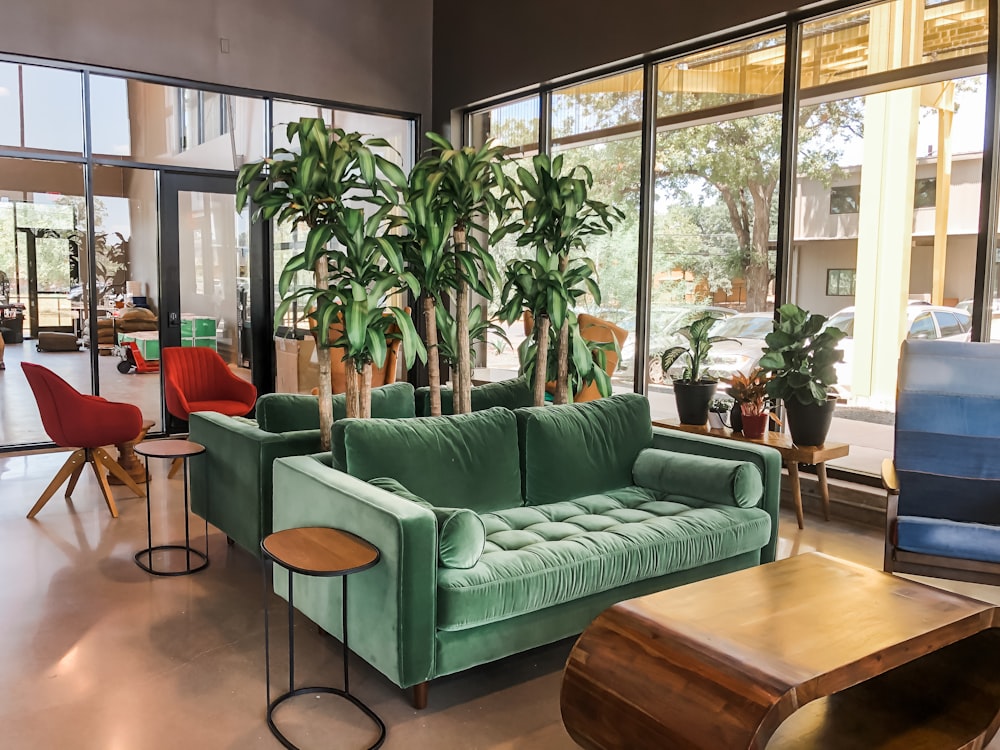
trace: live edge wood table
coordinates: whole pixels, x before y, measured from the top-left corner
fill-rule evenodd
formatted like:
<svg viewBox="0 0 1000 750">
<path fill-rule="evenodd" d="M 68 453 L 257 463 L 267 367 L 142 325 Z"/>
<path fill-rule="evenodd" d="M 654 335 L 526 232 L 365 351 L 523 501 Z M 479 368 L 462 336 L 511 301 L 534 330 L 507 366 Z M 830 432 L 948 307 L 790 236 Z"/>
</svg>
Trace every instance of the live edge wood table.
<svg viewBox="0 0 1000 750">
<path fill-rule="evenodd" d="M 1000 727 L 1000 607 L 815 553 L 810 553 L 616 604 L 601 614 L 582 635 L 570 654 L 564 673 L 561 698 L 562 719 L 572 738 L 584 748 L 755 750 L 939 750 L 984 748 Z"/>
<path fill-rule="evenodd" d="M 653 426 L 762 445 L 777 449 L 781 455 L 782 461 L 788 472 L 799 529 L 804 528 L 804 518 L 798 467 L 799 463 L 816 466 L 825 519 L 829 521 L 829 493 L 825 462 L 833 459 L 845 457 L 849 454 L 849 444 L 828 442 L 820 446 L 795 446 L 788 434 L 769 431 L 760 439 L 746 437 L 740 432 L 725 428 L 709 428 L 704 425 L 689 425 L 669 420 L 653 420 Z"/>
</svg>

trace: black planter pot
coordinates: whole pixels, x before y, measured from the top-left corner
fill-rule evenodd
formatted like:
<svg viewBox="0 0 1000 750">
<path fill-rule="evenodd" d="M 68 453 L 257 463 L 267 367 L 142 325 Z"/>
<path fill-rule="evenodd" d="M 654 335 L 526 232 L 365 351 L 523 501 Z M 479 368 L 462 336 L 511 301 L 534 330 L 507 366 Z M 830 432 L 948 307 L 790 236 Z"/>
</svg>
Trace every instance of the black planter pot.
<svg viewBox="0 0 1000 750">
<path fill-rule="evenodd" d="M 785 402 L 786 418 L 793 443 L 798 446 L 818 446 L 824 444 L 831 425 L 836 400 L 836 396 L 830 396 L 825 403 L 819 405 L 815 404 L 803 404 L 794 399 Z"/>
<path fill-rule="evenodd" d="M 708 419 L 708 413 L 711 402 L 714 397 L 718 383 L 712 380 L 705 380 L 692 382 L 673 380 L 673 388 L 679 417 L 681 424 L 700 425 L 705 425 Z"/>
<path fill-rule="evenodd" d="M 730 414 L 730 427 L 735 432 L 741 432 L 743 428 L 741 407 L 739 403 L 735 403 Z"/>
</svg>

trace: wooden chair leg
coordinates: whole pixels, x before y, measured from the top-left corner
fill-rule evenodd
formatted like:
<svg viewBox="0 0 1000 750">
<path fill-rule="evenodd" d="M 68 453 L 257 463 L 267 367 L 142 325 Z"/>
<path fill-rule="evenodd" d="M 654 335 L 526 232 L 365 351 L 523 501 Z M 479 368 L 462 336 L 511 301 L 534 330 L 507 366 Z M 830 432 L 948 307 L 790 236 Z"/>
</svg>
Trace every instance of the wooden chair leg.
<svg viewBox="0 0 1000 750">
<path fill-rule="evenodd" d="M 76 473 L 86 462 L 86 450 L 81 448 L 73 452 L 43 492 L 39 499 L 27 514 L 27 518 L 32 519 L 55 493 L 62 484 Z"/>
<path fill-rule="evenodd" d="M 68 483 L 65 494 L 65 499 L 70 499 L 73 492 L 85 466 L 86 461 L 82 460 L 73 472 Z"/>
<path fill-rule="evenodd" d="M 184 458 L 178 457 L 173 459 L 172 463 L 168 472 L 168 478 L 172 479 L 180 468 L 182 467 Z"/>
<path fill-rule="evenodd" d="M 412 691 L 412 705 L 417 710 L 422 710 L 426 708 L 428 701 L 429 685 L 429 681 L 426 681 L 413 686 Z"/>
<path fill-rule="evenodd" d="M 99 457 L 101 464 L 112 474 L 130 489 L 137 497 L 145 497 L 145 492 L 135 481 L 121 465 L 102 448 L 92 450 L 96 457 Z"/>
<path fill-rule="evenodd" d="M 109 485 L 107 481 L 101 458 L 95 452 L 91 452 L 89 456 L 89 460 L 99 484 L 110 512 L 113 518 L 118 518 L 119 514 Z"/>
</svg>

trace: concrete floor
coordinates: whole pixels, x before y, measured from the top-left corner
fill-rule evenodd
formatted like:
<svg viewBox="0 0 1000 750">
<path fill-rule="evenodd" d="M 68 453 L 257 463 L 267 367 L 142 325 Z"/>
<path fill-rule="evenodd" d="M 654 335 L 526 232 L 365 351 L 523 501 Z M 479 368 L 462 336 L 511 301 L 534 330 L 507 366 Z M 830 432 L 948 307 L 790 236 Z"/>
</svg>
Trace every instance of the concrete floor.
<svg viewBox="0 0 1000 750">
<path fill-rule="evenodd" d="M 189 577 L 153 578 L 136 567 L 131 555 L 146 544 L 145 501 L 116 488 L 121 518 L 111 519 L 91 475 L 84 474 L 70 504 L 57 495 L 32 522 L 23 516 L 64 460 L 66 453 L 0 457 L 0 624 L 0 724 L 4 749 L 144 750 L 278 748 L 264 721 L 262 578 L 259 563 L 240 549 L 227 547 L 223 534 L 209 529 L 210 568 Z M 352 663 L 352 690 L 372 706 L 388 725 L 387 749 L 575 748 L 562 726 L 558 707 L 561 668 L 573 642 L 568 640 L 433 682 L 427 710 L 413 711 L 405 694 L 357 658 Z M 372 736 L 362 717 L 334 698 L 306 698 L 279 710 L 278 719 L 288 736 L 303 748 L 367 746 Z M 781 557 L 817 550 L 874 567 L 881 566 L 881 538 L 878 532 L 808 517 L 805 530 L 798 532 L 792 514 L 782 515 Z M 304 618 L 296 618 L 297 674 L 311 684 L 339 684 L 341 646 Z M 153 462 L 154 544 L 183 537 L 180 479 L 166 480 L 166 461 Z M 273 675 L 286 676 L 284 601 L 271 596 Z M 1000 603 L 1000 588 L 936 581 L 938 585 Z M 203 526 L 192 517 L 192 534 L 200 545 Z M 1000 750 L 1000 739 L 989 746 Z"/>
</svg>

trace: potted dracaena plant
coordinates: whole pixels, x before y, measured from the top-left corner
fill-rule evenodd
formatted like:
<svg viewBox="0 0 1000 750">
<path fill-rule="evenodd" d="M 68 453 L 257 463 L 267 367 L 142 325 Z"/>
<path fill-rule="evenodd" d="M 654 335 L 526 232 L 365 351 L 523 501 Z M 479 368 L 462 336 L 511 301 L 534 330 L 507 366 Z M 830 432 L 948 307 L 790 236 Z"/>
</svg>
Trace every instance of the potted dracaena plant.
<svg viewBox="0 0 1000 750">
<path fill-rule="evenodd" d="M 589 292 L 595 304 L 600 304 L 600 290 L 595 279 L 595 265 L 589 258 L 571 254 L 585 252 L 588 237 L 608 234 L 625 215 L 618 208 L 589 197 L 593 184 L 593 175 L 583 164 L 563 173 L 563 156 L 550 157 L 541 153 L 532 159 L 532 171 L 519 166 L 513 191 L 520 208 L 516 223 L 519 232 L 516 245 L 535 249 L 535 259 L 514 259 L 507 264 L 498 317 L 510 324 L 521 318 L 526 308 L 534 319 L 531 344 L 523 350 L 522 369 L 532 372 L 535 405 L 543 405 L 547 378 L 550 329 L 554 329 L 556 339 L 555 354 L 556 362 L 554 404 L 568 403 L 570 396 L 570 359 L 579 357 L 580 364 L 585 366 L 584 353 L 590 358 L 590 350 L 579 336 L 571 337 L 571 327 L 578 333 L 573 306 L 580 297 Z M 598 387 L 610 386 L 597 376 Z M 572 345 L 573 337 L 581 343 Z"/>
<path fill-rule="evenodd" d="M 453 367 L 454 395 L 454 412 L 458 414 L 471 412 L 471 378 L 472 344 L 470 334 L 470 290 L 489 298 L 500 277 L 495 262 L 480 240 L 488 234 L 484 221 L 492 217 L 498 226 L 488 238 L 491 245 L 510 231 L 508 204 L 510 200 L 509 180 L 502 170 L 504 148 L 488 143 L 480 148 L 456 148 L 446 139 L 436 133 L 425 133 L 433 145 L 412 170 L 404 208 L 411 235 L 409 251 L 412 260 L 419 260 L 418 273 L 429 283 L 422 304 L 428 346 L 433 349 L 428 369 L 432 414 L 440 413 L 440 378 L 436 353 L 440 354 L 437 338 L 435 309 L 446 291 L 453 295 L 457 363 Z"/>
<path fill-rule="evenodd" d="M 673 387 L 679 418 L 682 424 L 703 425 L 707 423 L 709 406 L 715 394 L 718 381 L 706 372 L 706 363 L 711 347 L 717 342 L 734 340 L 725 337 L 711 336 L 710 332 L 717 319 L 714 315 L 706 314 L 676 332 L 688 344 L 670 347 L 659 355 L 662 372 L 666 374 L 678 360 L 682 360 L 683 370 L 681 377 L 673 379 Z"/>
<path fill-rule="evenodd" d="M 827 317 L 817 314 L 813 314 L 791 303 L 779 307 L 779 318 L 774 330 L 765 339 L 766 344 L 759 365 L 770 373 L 770 381 L 767 386 L 768 395 L 783 402 L 793 443 L 802 446 L 823 445 L 831 425 L 836 396 L 831 394 L 830 389 L 837 382 L 836 363 L 843 360 L 843 352 L 837 346 L 845 334 L 840 328 L 826 326 Z"/>
<path fill-rule="evenodd" d="M 391 212 L 398 202 L 398 189 L 406 182 L 402 170 L 375 150 L 390 147 L 386 141 L 330 128 L 319 118 L 303 118 L 287 125 L 287 139 L 294 147 L 276 149 L 271 157 L 242 166 L 237 181 L 237 206 L 240 211 L 251 197 L 255 208 L 254 220 L 307 225 L 308 232 L 303 251 L 290 257 L 279 276 L 280 301 L 274 318 L 277 326 L 293 304 L 299 304 L 317 342 L 319 369 L 319 405 L 322 447 L 329 450 L 332 413 L 329 347 L 344 348 L 347 380 L 347 416 L 370 416 L 371 363 L 383 366 L 387 353 L 386 336 L 400 336 L 407 366 L 425 351 L 407 311 L 387 303 L 395 292 L 405 288 L 419 295 L 418 281 L 404 269 L 397 238 L 389 233 Z M 293 285 L 298 272 L 312 272 L 312 284 Z M 330 326 L 341 321 L 343 334 L 331 341 Z M 394 322 L 399 333 L 389 333 Z"/>
</svg>

